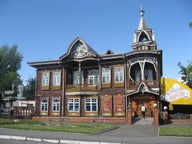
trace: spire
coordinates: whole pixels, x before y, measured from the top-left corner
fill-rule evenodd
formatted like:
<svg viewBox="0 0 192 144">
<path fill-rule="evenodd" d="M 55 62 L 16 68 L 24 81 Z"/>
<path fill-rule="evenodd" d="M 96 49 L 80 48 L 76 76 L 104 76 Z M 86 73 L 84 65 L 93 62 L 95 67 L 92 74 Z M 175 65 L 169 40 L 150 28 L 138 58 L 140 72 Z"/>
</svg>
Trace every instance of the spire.
<svg viewBox="0 0 192 144">
<path fill-rule="evenodd" d="M 140 20 L 138 28 L 138 30 L 147 29 L 148 27 L 144 19 L 144 12 L 146 11 L 143 10 L 141 4 L 140 6 L 140 11 L 139 12 L 141 17 Z"/>
<path fill-rule="evenodd" d="M 144 12 L 146 12 L 142 9 L 142 5 L 140 5 L 140 11 L 139 11 L 142 18 L 144 16 Z"/>
</svg>

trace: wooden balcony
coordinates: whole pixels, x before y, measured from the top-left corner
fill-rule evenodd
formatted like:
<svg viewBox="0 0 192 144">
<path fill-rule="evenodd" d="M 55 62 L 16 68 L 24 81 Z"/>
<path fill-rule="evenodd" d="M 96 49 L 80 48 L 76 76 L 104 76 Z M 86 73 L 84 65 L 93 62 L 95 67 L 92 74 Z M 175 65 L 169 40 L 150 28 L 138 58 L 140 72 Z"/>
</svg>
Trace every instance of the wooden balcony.
<svg viewBox="0 0 192 144">
<path fill-rule="evenodd" d="M 98 91 L 99 89 L 98 85 L 92 85 L 82 84 L 80 85 L 66 85 L 66 92 L 77 92 L 84 91 L 82 92 L 90 91 L 88 92 L 93 91 Z"/>
<path fill-rule="evenodd" d="M 153 81 L 132 81 L 128 83 L 128 90 L 136 90 L 141 82 L 143 82 L 150 88 L 155 88 L 159 87 L 159 81 L 155 80 L 151 80 Z"/>
</svg>

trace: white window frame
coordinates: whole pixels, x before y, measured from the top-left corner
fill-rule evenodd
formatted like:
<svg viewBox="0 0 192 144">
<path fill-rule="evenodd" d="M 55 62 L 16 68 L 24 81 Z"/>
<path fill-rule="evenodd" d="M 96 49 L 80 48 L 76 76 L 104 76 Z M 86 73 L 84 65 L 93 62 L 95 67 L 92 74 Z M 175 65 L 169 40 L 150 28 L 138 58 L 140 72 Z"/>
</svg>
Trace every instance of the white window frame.
<svg viewBox="0 0 192 144">
<path fill-rule="evenodd" d="M 97 112 L 98 110 L 98 105 L 97 98 L 86 98 L 85 103 L 85 111 L 88 112 Z M 89 107 L 89 108 L 88 109 L 88 107 Z"/>
<path fill-rule="evenodd" d="M 49 86 L 49 82 L 50 72 L 43 72 L 42 75 L 42 86 Z"/>
<path fill-rule="evenodd" d="M 154 80 L 153 79 L 153 70 L 151 69 L 147 69 L 145 70 L 144 71 L 144 76 L 148 75 L 147 76 L 147 80 L 145 77 L 145 80 L 150 81 Z"/>
<path fill-rule="evenodd" d="M 142 70 L 138 69 L 136 70 L 135 71 L 135 81 L 137 81 L 137 82 L 141 81 L 142 77 L 141 71 Z"/>
<path fill-rule="evenodd" d="M 41 99 L 41 111 L 43 112 L 47 112 L 48 110 L 48 98 L 43 98 L 45 99 Z"/>
<path fill-rule="evenodd" d="M 91 85 L 97 85 L 98 83 L 98 70 L 94 69 L 93 70 L 89 70 L 88 75 L 88 84 Z"/>
<path fill-rule="evenodd" d="M 115 70 L 115 81 L 116 83 L 123 82 L 124 82 L 124 68 L 122 67 L 116 67 Z"/>
<path fill-rule="evenodd" d="M 80 84 L 80 77 L 81 79 L 81 84 L 84 84 L 84 73 L 82 70 L 80 75 L 79 76 L 79 71 L 77 70 L 73 72 L 73 84 L 76 85 Z"/>
<path fill-rule="evenodd" d="M 56 97 L 52 99 L 52 111 L 55 112 L 59 112 L 60 110 L 60 98 Z"/>
<path fill-rule="evenodd" d="M 80 110 L 80 98 L 69 98 L 68 101 L 68 111 L 71 112 L 79 112 Z M 71 106 L 72 108 L 73 109 L 70 108 Z"/>
<path fill-rule="evenodd" d="M 57 71 L 53 72 L 53 77 L 52 75 L 53 79 L 53 86 L 60 86 L 61 82 L 61 72 L 60 71 Z"/>
<path fill-rule="evenodd" d="M 110 83 L 111 81 L 111 69 L 109 68 L 102 68 L 102 83 Z"/>
</svg>

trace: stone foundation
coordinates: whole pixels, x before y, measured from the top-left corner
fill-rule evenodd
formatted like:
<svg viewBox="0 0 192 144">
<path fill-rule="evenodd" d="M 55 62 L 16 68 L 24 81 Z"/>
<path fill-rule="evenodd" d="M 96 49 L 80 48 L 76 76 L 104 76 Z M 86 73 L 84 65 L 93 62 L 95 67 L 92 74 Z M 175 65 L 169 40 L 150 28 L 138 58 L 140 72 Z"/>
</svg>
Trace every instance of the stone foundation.
<svg viewBox="0 0 192 144">
<path fill-rule="evenodd" d="M 103 117 L 99 118 L 101 117 L 34 117 L 31 119 L 35 120 L 50 121 L 60 121 L 75 122 L 96 122 L 111 123 L 126 123 L 126 121 L 125 117 L 115 118 L 117 117 L 112 117 L 108 118 Z"/>
</svg>

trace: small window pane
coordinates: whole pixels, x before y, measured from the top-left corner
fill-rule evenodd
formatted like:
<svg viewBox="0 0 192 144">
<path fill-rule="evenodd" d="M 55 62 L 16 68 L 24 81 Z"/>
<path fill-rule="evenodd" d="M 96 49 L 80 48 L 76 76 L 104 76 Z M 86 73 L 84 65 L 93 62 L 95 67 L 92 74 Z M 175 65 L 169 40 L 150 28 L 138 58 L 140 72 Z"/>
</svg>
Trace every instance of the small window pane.
<svg viewBox="0 0 192 144">
<path fill-rule="evenodd" d="M 123 67 L 117 67 L 119 68 L 115 68 L 115 82 L 123 82 L 124 80 L 124 71 Z"/>
<path fill-rule="evenodd" d="M 62 72 L 53 72 L 53 85 L 55 86 L 59 86 L 60 85 L 61 73 Z"/>
<path fill-rule="evenodd" d="M 80 103 L 79 98 L 70 98 L 69 101 L 68 108 L 70 112 L 78 112 L 80 109 Z"/>
<path fill-rule="evenodd" d="M 42 86 L 49 86 L 49 72 L 43 72 L 42 75 Z"/>
</svg>

